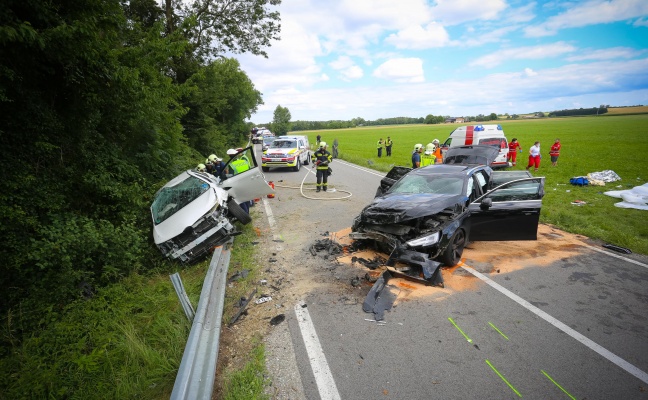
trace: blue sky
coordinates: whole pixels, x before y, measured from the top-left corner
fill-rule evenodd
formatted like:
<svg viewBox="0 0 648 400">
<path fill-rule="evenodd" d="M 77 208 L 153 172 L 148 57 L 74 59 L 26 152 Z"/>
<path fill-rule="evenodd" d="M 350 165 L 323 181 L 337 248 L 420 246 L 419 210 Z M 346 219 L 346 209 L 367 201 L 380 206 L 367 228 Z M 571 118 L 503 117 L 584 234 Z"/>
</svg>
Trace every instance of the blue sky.
<svg viewBox="0 0 648 400">
<path fill-rule="evenodd" d="M 288 108 L 293 120 L 348 120 L 359 117 L 369 120 L 402 116 L 423 117 L 427 115 L 472 116 L 480 114 L 524 113 L 606 105 L 648 105 L 648 0 L 519 1 L 509 0 L 283 0 L 279 8 L 282 27 L 281 38 L 268 49 L 268 59 L 245 54 L 236 56 L 257 89 L 262 92 L 264 103 L 250 119 L 256 123 L 271 122 L 276 105 Z"/>
</svg>

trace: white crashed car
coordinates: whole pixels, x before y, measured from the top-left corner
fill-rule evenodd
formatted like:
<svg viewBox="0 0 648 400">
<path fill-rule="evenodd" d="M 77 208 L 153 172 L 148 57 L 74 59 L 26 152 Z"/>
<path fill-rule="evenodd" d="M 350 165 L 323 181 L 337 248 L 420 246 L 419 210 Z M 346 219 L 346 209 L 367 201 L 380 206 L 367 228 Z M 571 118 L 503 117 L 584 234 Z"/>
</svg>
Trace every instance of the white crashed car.
<svg viewBox="0 0 648 400">
<path fill-rule="evenodd" d="M 192 262 L 206 255 L 216 247 L 228 241 L 230 237 L 239 233 L 233 222 L 238 221 L 243 224 L 249 223 L 252 219 L 238 204 L 258 198 L 274 192 L 257 166 L 252 147 L 247 147 L 227 162 L 220 176 L 194 170 L 187 170 L 163 186 L 156 194 L 150 208 L 153 222 L 153 234 L 154 242 L 166 257 L 183 262 Z M 230 166 L 231 162 L 245 157 L 250 166 L 248 170 L 234 174 Z"/>
</svg>

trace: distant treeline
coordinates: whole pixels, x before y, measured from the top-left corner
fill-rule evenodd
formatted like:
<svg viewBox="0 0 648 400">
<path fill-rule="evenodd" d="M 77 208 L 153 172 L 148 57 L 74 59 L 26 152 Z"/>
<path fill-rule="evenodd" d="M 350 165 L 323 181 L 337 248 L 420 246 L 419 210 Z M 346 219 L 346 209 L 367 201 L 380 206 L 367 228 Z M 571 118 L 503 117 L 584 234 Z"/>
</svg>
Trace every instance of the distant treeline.
<svg viewBox="0 0 648 400">
<path fill-rule="evenodd" d="M 366 120 L 362 118 L 355 118 L 351 120 L 311 121 L 297 121 L 291 122 L 291 130 L 296 131 L 351 128 L 361 126 L 401 125 L 406 124 L 434 124 L 443 123 L 447 117 L 429 115 L 424 118 L 403 117 L 383 118 L 375 120 Z"/>
<path fill-rule="evenodd" d="M 549 113 L 549 117 L 575 116 L 578 115 L 599 115 L 604 114 L 608 112 L 607 106 L 603 106 L 599 107 L 590 108 L 570 109 L 557 111 L 553 111 Z"/>
</svg>

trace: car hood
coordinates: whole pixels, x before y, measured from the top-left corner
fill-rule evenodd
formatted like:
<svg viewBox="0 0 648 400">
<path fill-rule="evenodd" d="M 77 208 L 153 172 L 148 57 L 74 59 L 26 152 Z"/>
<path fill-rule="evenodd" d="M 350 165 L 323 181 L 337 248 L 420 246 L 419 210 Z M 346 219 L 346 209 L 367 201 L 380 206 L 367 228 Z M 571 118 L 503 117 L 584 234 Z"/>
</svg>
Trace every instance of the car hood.
<svg viewBox="0 0 648 400">
<path fill-rule="evenodd" d="M 298 150 L 295 148 L 269 148 L 265 151 L 267 155 L 272 154 L 293 154 Z"/>
<path fill-rule="evenodd" d="M 465 196 L 459 195 L 435 194 L 426 193 L 418 194 L 412 194 L 393 193 L 378 197 L 368 206 L 362 211 L 362 218 L 363 222 L 374 223 L 397 223 L 408 220 L 436 214 L 461 202 Z"/>
<path fill-rule="evenodd" d="M 443 160 L 443 164 L 472 164 L 491 165 L 495 160 L 499 154 L 499 149 L 491 146 L 479 145 L 472 145 L 470 146 L 466 146 L 452 147 L 448 149 Z"/>
</svg>

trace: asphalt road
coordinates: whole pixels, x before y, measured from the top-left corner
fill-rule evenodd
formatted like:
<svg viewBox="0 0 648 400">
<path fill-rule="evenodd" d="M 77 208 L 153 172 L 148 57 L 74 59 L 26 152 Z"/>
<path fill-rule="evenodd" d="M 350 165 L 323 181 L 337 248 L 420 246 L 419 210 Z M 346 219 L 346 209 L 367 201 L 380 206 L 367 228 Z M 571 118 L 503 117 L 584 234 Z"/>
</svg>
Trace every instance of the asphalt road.
<svg viewBox="0 0 648 400">
<path fill-rule="evenodd" d="M 264 174 L 277 185 L 277 198 L 267 202 L 273 217 L 270 225 L 285 247 L 297 248 L 295 259 L 287 262 L 312 268 L 300 274 L 319 283 L 301 294 L 286 320 L 301 388 L 278 398 L 366 399 L 388 398 L 401 399 L 513 399 L 521 397 L 535 399 L 648 399 L 648 258 L 640 255 L 621 255 L 606 250 L 593 241 L 569 242 L 562 250 L 547 245 L 560 242 L 566 234 L 555 230 L 514 257 L 514 262 L 525 267 L 498 273 L 502 258 L 483 259 L 479 245 L 466 250 L 462 266 L 443 272 L 445 280 L 456 283 L 455 289 L 425 288 L 421 291 L 403 283 L 395 308 L 385 314 L 385 323 L 378 323 L 362 310 L 362 301 L 370 286 L 355 288 L 348 283 L 347 277 L 364 272 L 340 264 L 331 271 L 312 270 L 314 262 L 302 263 L 300 257 L 309 258 L 308 247 L 319 235 L 349 227 L 353 219 L 371 200 L 383 174 L 336 160 L 329 184 L 336 191 L 325 193 L 325 200 L 312 200 L 314 176 L 306 166 L 299 173 L 275 169 Z M 305 176 L 305 190 L 298 190 Z"/>
</svg>

